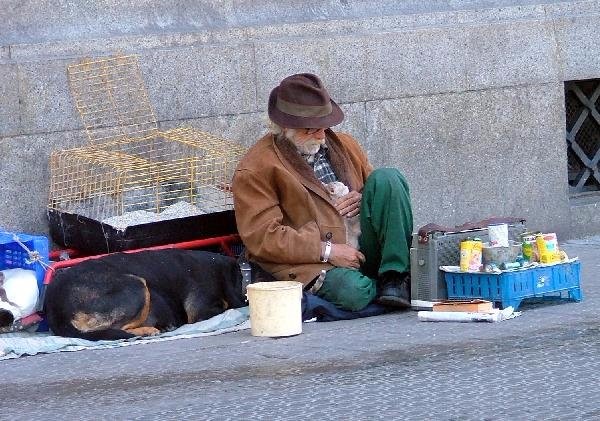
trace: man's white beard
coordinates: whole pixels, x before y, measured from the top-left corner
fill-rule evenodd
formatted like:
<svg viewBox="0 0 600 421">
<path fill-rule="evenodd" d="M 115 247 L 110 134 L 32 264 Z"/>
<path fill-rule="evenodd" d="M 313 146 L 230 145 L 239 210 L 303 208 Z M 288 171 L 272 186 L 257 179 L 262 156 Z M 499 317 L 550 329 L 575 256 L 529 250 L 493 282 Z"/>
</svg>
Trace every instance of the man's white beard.
<svg viewBox="0 0 600 421">
<path fill-rule="evenodd" d="M 317 153 L 322 145 L 325 143 L 325 139 L 318 139 L 316 138 L 305 141 L 303 144 L 299 144 L 296 140 L 297 133 L 293 128 L 287 132 L 286 137 L 294 144 L 299 152 L 304 155 L 313 155 Z"/>
<path fill-rule="evenodd" d="M 322 144 L 322 142 L 315 140 L 309 140 L 302 145 L 298 146 L 297 147 L 301 154 L 308 155 L 312 155 L 316 154 L 319 150 Z"/>
</svg>

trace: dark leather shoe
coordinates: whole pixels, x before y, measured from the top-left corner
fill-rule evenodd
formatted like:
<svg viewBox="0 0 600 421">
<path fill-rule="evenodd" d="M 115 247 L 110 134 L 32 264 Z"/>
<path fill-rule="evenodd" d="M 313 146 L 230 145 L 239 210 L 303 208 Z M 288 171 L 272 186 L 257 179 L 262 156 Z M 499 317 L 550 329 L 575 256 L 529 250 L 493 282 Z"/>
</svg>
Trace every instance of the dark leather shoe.
<svg viewBox="0 0 600 421">
<path fill-rule="evenodd" d="M 399 308 L 411 308 L 410 291 L 410 274 L 391 271 L 383 274 L 381 281 L 381 288 L 379 296 L 376 298 L 375 302 L 382 305 Z"/>
</svg>

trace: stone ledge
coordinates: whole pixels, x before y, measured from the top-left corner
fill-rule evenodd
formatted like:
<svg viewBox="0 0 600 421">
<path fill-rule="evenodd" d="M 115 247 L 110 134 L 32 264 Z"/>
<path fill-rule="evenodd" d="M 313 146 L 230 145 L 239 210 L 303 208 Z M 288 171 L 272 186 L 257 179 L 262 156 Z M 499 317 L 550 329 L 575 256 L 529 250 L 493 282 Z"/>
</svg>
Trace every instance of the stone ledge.
<svg viewBox="0 0 600 421">
<path fill-rule="evenodd" d="M 322 36 L 329 37 L 347 34 L 359 35 L 430 28 L 443 28 L 476 25 L 485 25 L 521 21 L 547 21 L 582 16 L 589 17 L 600 14 L 600 4 L 596 1 L 584 1 L 543 4 L 515 5 L 505 1 L 501 7 L 464 10 L 427 11 L 423 9 L 414 13 L 408 12 L 376 16 L 367 15 L 350 17 L 342 15 L 328 16 L 329 21 L 312 15 L 296 22 L 286 22 L 284 18 L 281 24 L 275 25 L 269 24 L 273 19 L 253 25 L 214 25 L 208 28 L 201 25 L 176 26 L 158 29 L 158 25 L 149 25 L 136 31 L 106 32 L 106 28 L 97 28 L 96 33 L 90 28 L 82 35 L 72 28 L 63 29 L 63 39 L 41 36 L 37 39 L 17 38 L 18 29 L 13 29 L 13 36 L 9 28 L 0 42 L 2 48 L 10 47 L 10 54 L 0 54 L 0 60 L 23 61 L 57 57 L 66 58 L 88 54 L 96 55 L 119 50 L 130 52 L 135 45 L 135 51 L 159 48 L 179 48 L 203 44 L 234 44 L 291 38 L 312 38 Z"/>
<path fill-rule="evenodd" d="M 570 208 L 570 215 L 571 227 L 569 234 L 571 238 L 583 237 L 592 234 L 597 234 L 600 223 L 600 193 L 577 198 L 572 198 L 569 200 Z"/>
</svg>

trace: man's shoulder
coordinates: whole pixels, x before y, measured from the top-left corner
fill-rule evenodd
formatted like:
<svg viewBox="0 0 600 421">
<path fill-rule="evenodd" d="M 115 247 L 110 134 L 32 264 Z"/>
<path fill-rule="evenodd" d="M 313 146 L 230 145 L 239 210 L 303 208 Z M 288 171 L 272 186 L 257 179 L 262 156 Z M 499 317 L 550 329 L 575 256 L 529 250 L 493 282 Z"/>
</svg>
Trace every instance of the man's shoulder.
<svg viewBox="0 0 600 421">
<path fill-rule="evenodd" d="M 356 141 L 356 139 L 350 134 L 346 132 L 342 132 L 334 131 L 336 132 L 332 132 L 341 139 L 348 140 Z"/>
<path fill-rule="evenodd" d="M 273 139 L 271 134 L 267 134 L 261 138 L 249 148 L 247 152 L 239 162 L 238 169 L 251 169 L 261 167 L 269 158 L 275 154 L 273 144 Z"/>
</svg>

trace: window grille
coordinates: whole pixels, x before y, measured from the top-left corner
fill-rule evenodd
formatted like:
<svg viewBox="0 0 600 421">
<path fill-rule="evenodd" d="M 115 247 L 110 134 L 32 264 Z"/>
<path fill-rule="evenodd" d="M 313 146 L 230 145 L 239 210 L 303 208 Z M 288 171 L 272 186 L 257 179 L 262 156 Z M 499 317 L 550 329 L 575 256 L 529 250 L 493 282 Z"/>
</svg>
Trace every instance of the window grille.
<svg viewBox="0 0 600 421">
<path fill-rule="evenodd" d="M 571 81 L 565 82 L 566 139 L 568 147 L 568 175 L 569 191 L 572 196 L 600 191 L 600 169 L 599 165 L 600 157 L 600 79 L 590 79 L 592 80 Z"/>
</svg>

